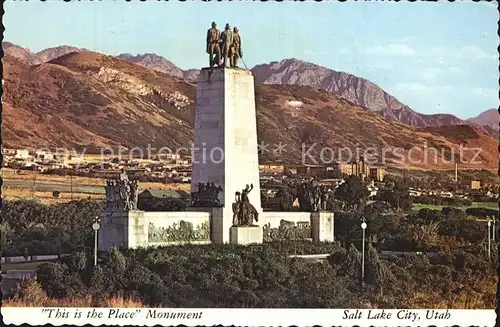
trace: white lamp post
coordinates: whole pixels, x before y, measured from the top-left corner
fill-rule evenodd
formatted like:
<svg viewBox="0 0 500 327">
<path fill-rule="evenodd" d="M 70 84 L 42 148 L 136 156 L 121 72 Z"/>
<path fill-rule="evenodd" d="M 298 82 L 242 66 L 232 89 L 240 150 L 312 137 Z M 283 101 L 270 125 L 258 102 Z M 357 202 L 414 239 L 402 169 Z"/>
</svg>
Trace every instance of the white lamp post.
<svg viewBox="0 0 500 327">
<path fill-rule="evenodd" d="M 98 231 L 100 228 L 100 223 L 99 225 L 100 219 L 98 216 L 96 216 L 93 223 L 92 227 L 94 231 L 94 266 L 98 265 L 97 264 L 97 259 L 98 241 Z"/>
<path fill-rule="evenodd" d="M 491 220 L 488 220 L 487 224 L 488 226 L 488 259 L 490 259 L 491 245 L 491 235 L 490 237 L 491 229 Z"/>
<path fill-rule="evenodd" d="M 493 225 L 492 232 L 492 240 L 495 241 L 496 239 L 496 216 L 494 216 L 492 220 Z"/>
<path fill-rule="evenodd" d="M 361 225 L 362 231 L 362 275 L 361 277 L 362 281 L 362 285 L 364 285 L 364 279 L 365 253 L 365 231 L 367 227 L 367 225 L 365 221 L 365 219 L 363 216 L 362 221 L 363 221 Z"/>
</svg>

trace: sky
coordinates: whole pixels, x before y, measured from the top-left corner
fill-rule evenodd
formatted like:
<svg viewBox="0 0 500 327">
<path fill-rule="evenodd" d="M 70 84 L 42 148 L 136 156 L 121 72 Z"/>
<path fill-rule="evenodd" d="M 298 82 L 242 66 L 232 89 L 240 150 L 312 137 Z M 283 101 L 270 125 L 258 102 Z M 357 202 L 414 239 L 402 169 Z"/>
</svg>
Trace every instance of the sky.
<svg viewBox="0 0 500 327">
<path fill-rule="evenodd" d="M 206 31 L 214 20 L 221 29 L 227 22 L 240 29 L 245 63 L 250 68 L 257 64 L 292 58 L 304 60 L 339 71 L 343 71 L 370 80 L 411 108 L 422 113 L 450 113 L 462 118 L 474 117 L 484 110 L 499 107 L 498 91 L 499 75 L 497 22 L 499 18 L 494 3 L 474 3 L 470 0 L 452 3 L 441 1 L 437 3 L 381 2 L 268 2 L 236 1 L 229 2 L 127 1 L 122 0 L 84 1 L 21 1 L 5 0 L 4 5 L 4 39 L 36 52 L 53 46 L 70 45 L 113 55 L 121 53 L 158 53 L 183 69 L 198 68 L 206 65 L 205 41 Z"/>
</svg>

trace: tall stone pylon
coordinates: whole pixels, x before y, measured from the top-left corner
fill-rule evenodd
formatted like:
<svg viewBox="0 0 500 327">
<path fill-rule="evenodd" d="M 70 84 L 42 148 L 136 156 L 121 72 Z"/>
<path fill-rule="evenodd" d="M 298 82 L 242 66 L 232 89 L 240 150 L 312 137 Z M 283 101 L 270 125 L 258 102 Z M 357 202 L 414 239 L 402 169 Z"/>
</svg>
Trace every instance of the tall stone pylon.
<svg viewBox="0 0 500 327">
<path fill-rule="evenodd" d="M 232 205 L 235 201 L 235 193 L 245 188 L 246 184 L 253 184 L 253 189 L 249 194 L 249 200 L 259 213 L 262 213 L 260 192 L 256 114 L 254 84 L 254 78 L 251 71 L 237 68 L 203 68 L 199 76 L 197 84 L 196 107 L 192 164 L 191 192 L 198 192 L 198 183 L 212 182 L 217 186 L 221 186 L 222 190 L 217 197 L 224 208 L 212 211 L 212 236 L 215 243 L 228 243 L 233 219 Z"/>
</svg>

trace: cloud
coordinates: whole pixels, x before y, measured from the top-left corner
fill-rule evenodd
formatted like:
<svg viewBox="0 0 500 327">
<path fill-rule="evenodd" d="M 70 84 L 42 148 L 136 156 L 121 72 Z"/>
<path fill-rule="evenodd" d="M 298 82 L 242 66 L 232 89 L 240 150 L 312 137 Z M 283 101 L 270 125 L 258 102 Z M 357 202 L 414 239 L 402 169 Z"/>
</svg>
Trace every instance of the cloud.
<svg viewBox="0 0 500 327">
<path fill-rule="evenodd" d="M 433 80 L 437 78 L 441 77 L 444 75 L 445 71 L 439 68 L 426 68 L 428 69 L 424 69 L 421 73 L 422 78 L 426 80 Z"/>
<path fill-rule="evenodd" d="M 362 51 L 369 55 L 392 56 L 411 56 L 415 54 L 415 50 L 408 46 L 404 44 L 390 44 L 383 46 L 379 45 L 373 46 L 369 46 Z"/>
<path fill-rule="evenodd" d="M 428 93 L 432 90 L 431 89 L 425 85 L 417 82 L 412 82 L 414 83 L 398 83 L 394 86 L 396 91 L 400 91 L 416 93 Z"/>
<path fill-rule="evenodd" d="M 448 67 L 447 71 L 450 73 L 456 74 L 460 74 L 464 72 L 465 71 L 461 68 L 457 66 L 451 66 L 453 67 Z"/>
<path fill-rule="evenodd" d="M 498 90 L 494 88 L 486 87 L 475 87 L 477 88 L 472 88 L 470 91 L 471 94 L 475 96 L 489 98 L 494 98 L 498 100 Z"/>
<path fill-rule="evenodd" d="M 306 49 L 302 52 L 306 55 L 312 56 L 316 56 L 325 55 L 327 52 L 323 50 L 319 51 L 315 51 L 310 49 Z"/>
<path fill-rule="evenodd" d="M 346 47 L 343 47 L 339 49 L 338 53 L 341 54 L 347 55 L 348 54 L 352 54 L 352 50 L 351 52 L 350 48 Z"/>
<path fill-rule="evenodd" d="M 392 62 L 372 62 L 374 63 L 370 63 L 370 68 L 376 70 L 393 70 L 394 68 L 394 66 Z"/>
<path fill-rule="evenodd" d="M 430 50 L 430 54 L 437 58 L 440 61 L 445 61 L 450 58 L 455 59 L 498 59 L 498 55 L 492 52 L 488 52 L 484 50 L 478 46 L 472 45 L 461 47 L 460 48 L 442 47 L 437 47 Z"/>
<path fill-rule="evenodd" d="M 397 92 L 411 93 L 423 95 L 424 94 L 439 94 L 441 95 L 445 93 L 452 92 L 455 88 L 452 86 L 445 85 L 445 86 L 428 85 L 416 82 L 410 83 L 397 83 L 393 89 Z"/>
</svg>

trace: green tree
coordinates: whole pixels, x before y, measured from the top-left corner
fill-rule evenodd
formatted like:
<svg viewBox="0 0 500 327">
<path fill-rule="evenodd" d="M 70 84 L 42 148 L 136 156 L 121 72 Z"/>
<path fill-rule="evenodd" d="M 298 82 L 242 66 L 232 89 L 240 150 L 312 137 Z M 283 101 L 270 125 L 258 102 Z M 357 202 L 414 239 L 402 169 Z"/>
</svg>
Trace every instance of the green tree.
<svg viewBox="0 0 500 327">
<path fill-rule="evenodd" d="M 370 284 L 374 285 L 380 293 L 383 293 L 384 289 L 387 285 L 391 286 L 390 285 L 393 280 L 393 277 L 389 269 L 385 263 L 381 261 L 379 257 L 376 249 L 369 243 L 367 250 L 367 257 L 365 271 L 365 281 Z"/>
<path fill-rule="evenodd" d="M 385 202 L 397 210 L 410 211 L 412 208 L 413 203 L 412 199 L 409 194 L 409 187 L 401 180 L 398 179 L 393 182 L 387 183 L 385 188 L 379 191 L 377 195 L 377 199 Z"/>
<path fill-rule="evenodd" d="M 77 273 L 69 270 L 67 265 L 59 262 L 50 262 L 39 265 L 36 272 L 38 280 L 39 280 L 48 296 L 57 298 L 61 298 L 71 296 L 75 296 L 81 294 L 85 290 L 85 286 Z"/>
<path fill-rule="evenodd" d="M 365 186 L 357 176 L 351 175 L 346 178 L 345 182 L 338 186 L 335 192 L 335 198 L 341 201 L 343 201 L 348 211 L 349 210 L 354 210 L 366 201 L 369 195 L 369 192 Z"/>
</svg>

